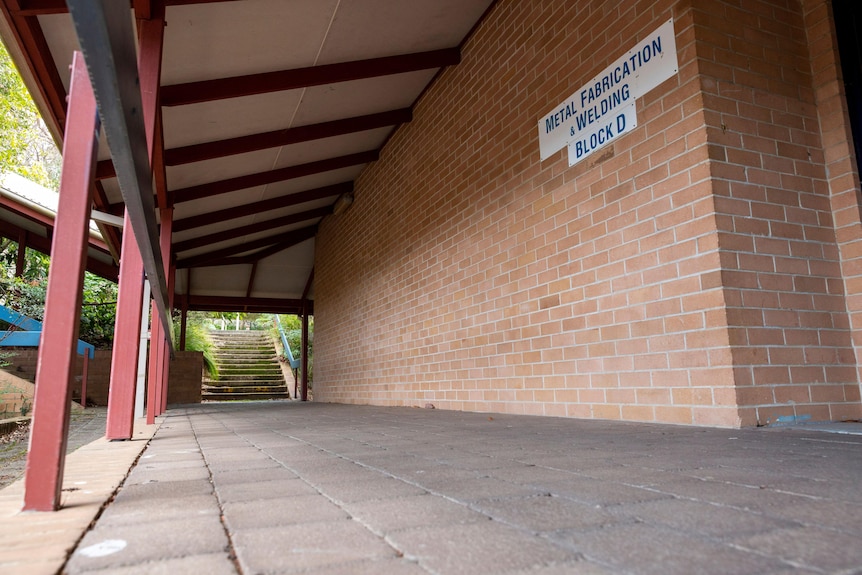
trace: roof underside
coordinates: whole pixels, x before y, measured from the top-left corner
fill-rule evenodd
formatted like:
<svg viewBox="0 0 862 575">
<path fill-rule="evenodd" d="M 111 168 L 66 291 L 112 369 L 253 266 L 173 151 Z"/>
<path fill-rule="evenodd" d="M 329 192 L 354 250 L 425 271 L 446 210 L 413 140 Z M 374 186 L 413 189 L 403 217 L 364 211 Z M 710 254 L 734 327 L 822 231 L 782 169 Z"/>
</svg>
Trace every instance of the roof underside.
<svg viewBox="0 0 862 575">
<path fill-rule="evenodd" d="M 129 16 L 139 23 L 164 13 L 163 50 L 160 81 L 161 141 L 156 137 L 153 186 L 159 208 L 173 207 L 172 253 L 177 266 L 175 294 L 188 297 L 190 308 L 286 311 L 305 299 L 313 299 L 314 234 L 321 219 L 331 213 L 338 198 L 351 193 L 354 180 L 377 155 L 397 126 L 411 119 L 413 105 L 442 67 L 458 64 L 462 44 L 493 0 L 241 0 L 231 1 L 183 0 L 134 0 Z M 0 0 L 5 22 L 0 22 L 0 33 L 20 67 L 52 131 L 61 137 L 72 54 L 80 44 L 64 2 L 56 0 Z M 124 200 L 104 137 L 100 145 L 95 208 L 122 216 Z M 104 230 L 105 239 L 118 253 L 119 231 Z"/>
</svg>

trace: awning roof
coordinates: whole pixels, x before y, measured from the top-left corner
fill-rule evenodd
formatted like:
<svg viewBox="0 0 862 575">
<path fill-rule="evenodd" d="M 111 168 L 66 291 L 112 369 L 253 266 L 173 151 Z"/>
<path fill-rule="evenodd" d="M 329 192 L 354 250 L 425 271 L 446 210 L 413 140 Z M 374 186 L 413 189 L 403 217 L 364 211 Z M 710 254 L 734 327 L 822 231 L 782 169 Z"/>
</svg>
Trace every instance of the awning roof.
<svg viewBox="0 0 862 575">
<path fill-rule="evenodd" d="M 16 240 L 19 244 L 44 253 L 49 253 L 59 197 L 57 193 L 16 174 L 0 174 L 0 235 Z M 111 280 L 117 281 L 117 267 L 95 223 L 91 221 L 89 243 L 87 254 L 87 269 L 91 272 Z"/>
<path fill-rule="evenodd" d="M 166 0 L 161 83 L 162 140 L 154 165 L 160 204 L 174 204 L 172 248 L 177 266 L 175 293 L 189 296 L 190 307 L 232 309 L 256 302 L 260 309 L 313 297 L 314 234 L 321 219 L 331 212 L 339 196 L 349 194 L 358 175 L 373 160 L 398 125 L 411 120 L 412 106 L 442 67 L 458 64 L 461 46 L 493 0 L 244 0 L 238 1 Z M 56 0 L 0 0 L 0 33 L 23 73 L 51 130 L 61 135 L 72 53 L 80 45 L 64 2 Z M 124 202 L 104 138 L 99 153 L 97 209 L 121 215 Z M 134 0 L 129 18 L 157 16 L 162 8 L 157 0 Z M 106 241 L 119 249 L 119 235 L 105 229 Z"/>
</svg>

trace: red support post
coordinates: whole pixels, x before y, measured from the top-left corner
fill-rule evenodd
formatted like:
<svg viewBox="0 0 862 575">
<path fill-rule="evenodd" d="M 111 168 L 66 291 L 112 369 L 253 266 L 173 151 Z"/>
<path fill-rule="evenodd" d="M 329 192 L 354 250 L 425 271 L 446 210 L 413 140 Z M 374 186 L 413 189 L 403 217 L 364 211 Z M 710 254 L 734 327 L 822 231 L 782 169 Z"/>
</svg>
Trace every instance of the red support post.
<svg viewBox="0 0 862 575">
<path fill-rule="evenodd" d="M 96 103 L 82 54 L 76 52 L 73 59 L 69 101 L 64 143 L 60 193 L 52 247 L 42 337 L 38 355 L 34 410 L 25 478 L 24 511 L 52 511 L 59 508 L 68 435 L 71 393 L 76 354 L 91 204 L 90 193 L 94 180 L 99 127 Z"/>
<path fill-rule="evenodd" d="M 309 308 L 307 300 L 303 300 L 302 320 L 301 339 L 301 368 L 302 374 L 301 401 L 308 401 L 308 350 L 309 328 Z"/>
<path fill-rule="evenodd" d="M 151 308 L 151 318 L 152 316 L 149 351 L 149 361 L 147 381 L 147 403 L 146 407 L 147 415 L 147 424 L 153 425 L 155 417 L 161 414 L 161 371 L 160 367 L 162 364 L 161 358 L 163 349 L 163 339 L 161 322 L 159 321 L 157 309 L 154 302 Z"/>
<path fill-rule="evenodd" d="M 187 322 L 188 318 L 188 297 L 187 295 L 182 299 L 181 312 L 181 327 L 179 345 L 179 351 L 185 351 L 186 343 Z"/>
<path fill-rule="evenodd" d="M 15 277 L 22 277 L 25 271 L 27 243 L 28 239 L 28 232 L 22 229 L 19 233 Z"/>
<path fill-rule="evenodd" d="M 173 309 L 176 266 L 172 263 L 171 252 L 173 217 L 173 208 L 165 207 L 160 210 L 160 245 L 164 260 L 164 267 L 167 280 L 169 309 Z M 161 378 L 162 391 L 160 408 L 162 413 L 166 411 L 167 407 L 168 384 L 170 365 L 170 349 L 166 338 L 164 338 L 163 344 Z"/>
<path fill-rule="evenodd" d="M 143 261 L 133 234 L 128 214 L 125 214 L 117 305 L 111 367 L 106 430 L 106 437 L 110 440 L 128 440 L 133 437 L 134 413 L 143 292 Z"/>
<path fill-rule="evenodd" d="M 138 77 L 141 84 L 141 104 L 143 108 L 144 123 L 147 139 L 147 149 L 150 160 L 150 166 L 154 165 L 157 127 L 159 120 L 159 78 L 161 74 L 162 58 L 162 50 L 164 42 L 164 7 L 148 14 L 151 19 L 138 21 Z M 156 416 L 161 415 L 159 408 L 161 400 L 158 396 L 161 385 L 157 382 L 162 370 L 156 368 L 160 363 L 159 358 L 160 342 L 162 338 L 162 326 L 158 319 L 159 315 L 154 302 L 151 315 L 153 319 L 150 335 L 150 355 L 147 379 L 147 423 L 151 425 L 155 422 Z M 134 325 L 141 327 L 142 311 L 138 311 L 139 322 Z M 141 310 L 143 295 L 138 300 L 138 309 Z M 132 234 L 131 226 L 126 226 L 128 236 Z M 136 338 L 136 346 L 140 342 Z M 116 318 L 119 320 L 119 310 Z M 140 253 L 135 249 L 139 258 Z"/>
<path fill-rule="evenodd" d="M 81 392 L 81 399 L 80 404 L 84 409 L 86 406 L 86 395 L 88 379 L 89 350 L 85 349 L 82 362 L 82 369 Z"/>
</svg>

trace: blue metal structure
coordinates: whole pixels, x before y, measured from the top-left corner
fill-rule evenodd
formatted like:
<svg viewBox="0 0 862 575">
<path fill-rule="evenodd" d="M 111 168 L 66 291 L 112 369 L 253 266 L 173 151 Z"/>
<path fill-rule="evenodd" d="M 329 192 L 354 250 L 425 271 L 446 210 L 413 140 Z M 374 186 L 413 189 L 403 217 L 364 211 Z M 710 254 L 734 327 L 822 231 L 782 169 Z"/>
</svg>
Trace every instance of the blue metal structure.
<svg viewBox="0 0 862 575">
<path fill-rule="evenodd" d="M 37 320 L 28 317 L 0 305 L 0 320 L 18 328 L 17 330 L 6 330 L 0 337 L 0 347 L 38 347 L 40 342 L 42 327 L 42 323 Z M 82 355 L 87 355 L 90 359 L 94 358 L 94 346 L 79 339 L 77 343 L 77 354 Z"/>
<path fill-rule="evenodd" d="M 288 360 L 291 369 L 296 370 L 300 367 L 300 359 L 295 359 L 293 355 L 285 334 L 278 314 L 274 314 L 275 316 L 277 328 L 279 333 L 284 350 L 284 355 Z"/>
</svg>

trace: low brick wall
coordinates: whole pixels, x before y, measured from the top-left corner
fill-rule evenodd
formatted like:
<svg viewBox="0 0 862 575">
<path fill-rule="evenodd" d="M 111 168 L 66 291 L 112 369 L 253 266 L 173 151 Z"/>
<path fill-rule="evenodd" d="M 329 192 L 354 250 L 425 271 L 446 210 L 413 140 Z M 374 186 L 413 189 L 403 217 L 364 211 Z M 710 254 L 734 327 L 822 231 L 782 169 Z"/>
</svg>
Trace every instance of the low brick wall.
<svg viewBox="0 0 862 575">
<path fill-rule="evenodd" d="M 10 418 L 28 415 L 32 409 L 33 399 L 33 386 L 28 382 L 13 375 L 0 371 L 0 420 Z"/>
<path fill-rule="evenodd" d="M 201 403 L 201 393 L 203 366 L 203 352 L 186 351 L 182 352 L 177 351 L 170 365 L 168 395 L 168 404 Z"/>
<path fill-rule="evenodd" d="M 170 363 L 168 404 L 193 403 L 201 403 L 201 387 L 203 364 L 203 356 L 201 352 L 186 351 L 177 353 Z M 88 362 L 88 378 L 86 394 L 88 405 L 107 406 L 112 354 L 111 350 L 96 350 L 94 358 Z M 37 348 L 5 348 L 15 354 L 5 359 L 10 365 L 4 368 L 6 372 L 35 383 Z M 72 399 L 79 402 L 81 397 L 81 378 L 83 366 L 83 357 L 78 357 L 75 371 L 76 375 L 72 391 Z"/>
</svg>

